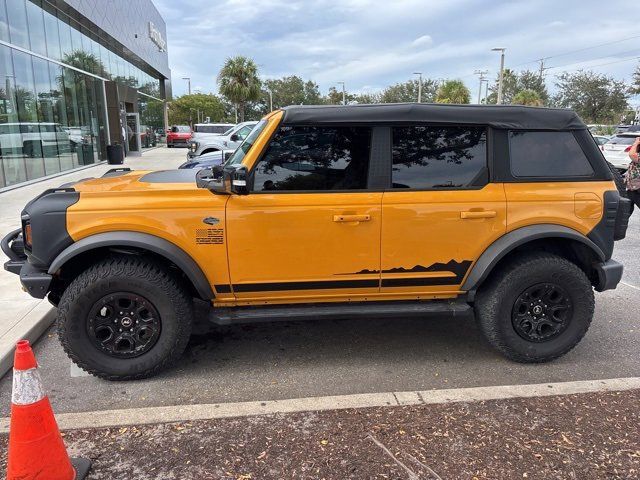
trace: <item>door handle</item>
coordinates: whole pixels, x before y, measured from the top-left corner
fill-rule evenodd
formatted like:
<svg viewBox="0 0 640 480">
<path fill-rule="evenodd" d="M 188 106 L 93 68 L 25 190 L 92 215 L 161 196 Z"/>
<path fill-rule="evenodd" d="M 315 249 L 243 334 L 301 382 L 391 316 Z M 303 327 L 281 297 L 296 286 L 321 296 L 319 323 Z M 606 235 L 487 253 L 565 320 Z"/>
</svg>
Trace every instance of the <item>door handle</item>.
<svg viewBox="0 0 640 480">
<path fill-rule="evenodd" d="M 460 211 L 460 219 L 469 219 L 490 218 L 495 218 L 497 214 L 497 211 L 485 210 L 480 211 Z"/>
<path fill-rule="evenodd" d="M 363 214 L 365 215 L 334 215 L 333 217 L 333 221 L 336 222 L 361 222 L 368 221 L 372 220 L 370 215 Z"/>
</svg>

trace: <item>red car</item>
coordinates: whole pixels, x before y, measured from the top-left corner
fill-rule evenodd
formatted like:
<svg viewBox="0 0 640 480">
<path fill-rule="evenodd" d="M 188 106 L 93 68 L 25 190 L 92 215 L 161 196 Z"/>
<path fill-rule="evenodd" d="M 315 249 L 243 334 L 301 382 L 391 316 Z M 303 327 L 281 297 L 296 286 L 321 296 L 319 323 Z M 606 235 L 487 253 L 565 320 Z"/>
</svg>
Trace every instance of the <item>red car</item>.
<svg viewBox="0 0 640 480">
<path fill-rule="evenodd" d="M 167 147 L 171 148 L 177 145 L 182 145 L 187 146 L 190 139 L 192 135 L 192 131 L 190 127 L 185 125 L 174 125 L 168 130 L 167 135 Z"/>
</svg>

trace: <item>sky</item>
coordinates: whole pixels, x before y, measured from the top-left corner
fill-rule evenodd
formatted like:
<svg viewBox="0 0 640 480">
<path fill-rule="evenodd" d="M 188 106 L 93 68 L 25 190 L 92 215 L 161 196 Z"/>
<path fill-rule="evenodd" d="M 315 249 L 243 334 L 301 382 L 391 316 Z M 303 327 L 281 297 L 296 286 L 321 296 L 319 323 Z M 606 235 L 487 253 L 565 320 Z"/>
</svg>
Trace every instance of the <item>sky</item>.
<svg viewBox="0 0 640 480">
<path fill-rule="evenodd" d="M 495 47 L 505 47 L 505 66 L 516 70 L 539 69 L 539 59 L 545 57 L 547 83 L 551 91 L 557 74 L 565 70 L 591 69 L 628 82 L 640 59 L 640 8 L 631 8 L 631 0 L 530 0 L 526 1 L 428 0 L 154 0 L 167 25 L 168 48 L 174 96 L 186 94 L 187 82 L 181 77 L 191 77 L 192 91 L 218 93 L 216 77 L 226 58 L 242 54 L 254 59 L 264 80 L 294 74 L 318 83 L 323 94 L 343 80 L 349 93 L 377 92 L 389 85 L 415 78 L 414 72 L 422 72 L 423 76 L 436 79 L 461 78 L 471 90 L 473 100 L 477 99 L 478 77 L 474 70 L 488 70 L 491 79 L 496 78 L 499 68 L 499 53 L 490 51 Z"/>
</svg>

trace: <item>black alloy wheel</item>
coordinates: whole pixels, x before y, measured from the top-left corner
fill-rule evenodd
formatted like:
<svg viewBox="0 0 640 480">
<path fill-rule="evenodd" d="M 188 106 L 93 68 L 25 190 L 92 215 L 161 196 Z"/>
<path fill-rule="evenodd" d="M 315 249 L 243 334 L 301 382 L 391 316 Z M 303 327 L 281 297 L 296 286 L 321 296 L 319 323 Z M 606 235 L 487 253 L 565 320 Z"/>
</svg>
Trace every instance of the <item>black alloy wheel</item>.
<svg viewBox="0 0 640 480">
<path fill-rule="evenodd" d="M 513 328 L 523 339 L 533 342 L 543 342 L 548 341 L 556 337 L 566 330 L 573 315 L 573 305 L 570 298 L 564 289 L 555 283 L 540 283 L 528 288 L 517 297 L 512 310 L 512 318 Z"/>
<path fill-rule="evenodd" d="M 90 311 L 87 326 L 87 331 L 95 346 L 100 350 L 111 356 L 119 358 L 130 358 L 144 354 L 154 346 L 161 333 L 161 320 L 158 312 L 152 303 L 142 296 L 127 292 L 116 292 L 102 298 L 94 304 Z"/>
</svg>

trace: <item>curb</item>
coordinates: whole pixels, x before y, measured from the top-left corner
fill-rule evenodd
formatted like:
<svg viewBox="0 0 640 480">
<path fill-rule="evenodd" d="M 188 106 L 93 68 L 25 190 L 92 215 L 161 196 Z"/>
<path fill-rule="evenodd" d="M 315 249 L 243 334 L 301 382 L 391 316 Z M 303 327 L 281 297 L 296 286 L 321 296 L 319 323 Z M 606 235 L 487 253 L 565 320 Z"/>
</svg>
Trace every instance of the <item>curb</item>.
<svg viewBox="0 0 640 480">
<path fill-rule="evenodd" d="M 68 413 L 56 415 L 56 419 L 61 430 L 86 429 L 177 422 L 298 412 L 394 406 L 422 405 L 461 402 L 473 402 L 491 400 L 538 397 L 640 389 L 640 377 L 525 385 L 480 387 L 423 391 L 378 393 L 304 398 L 273 401 L 152 407 L 77 413 Z M 9 433 L 9 418 L 0 418 L 0 433 Z"/>
<path fill-rule="evenodd" d="M 8 331 L 0 338 L 0 378 L 13 367 L 13 363 L 14 351 L 16 342 L 22 339 L 27 339 L 32 344 L 48 329 L 55 319 L 56 314 L 56 310 L 45 298 L 26 314 Z"/>
</svg>

